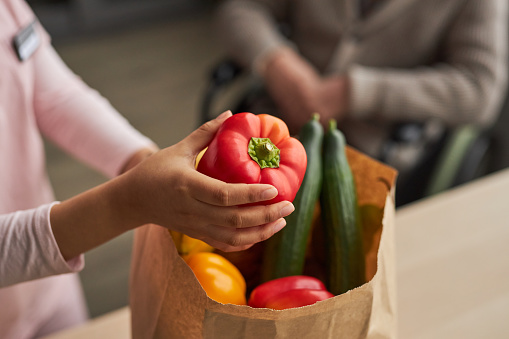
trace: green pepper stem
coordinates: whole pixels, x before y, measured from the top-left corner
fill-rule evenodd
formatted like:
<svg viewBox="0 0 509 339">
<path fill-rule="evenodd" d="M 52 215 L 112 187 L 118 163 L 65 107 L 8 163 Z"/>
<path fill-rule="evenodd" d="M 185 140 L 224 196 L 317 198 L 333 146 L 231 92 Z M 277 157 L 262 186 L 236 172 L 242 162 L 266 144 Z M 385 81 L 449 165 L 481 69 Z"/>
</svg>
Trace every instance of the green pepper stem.
<svg viewBox="0 0 509 339">
<path fill-rule="evenodd" d="M 280 159 L 280 151 L 272 142 L 269 138 L 256 138 L 252 137 L 248 145 L 248 152 L 251 158 L 259 165 L 261 169 L 266 168 L 278 168 Z"/>
<path fill-rule="evenodd" d="M 330 121 L 329 119 L 329 131 L 332 131 L 337 129 L 337 121 L 335 119 L 331 119 Z"/>
</svg>

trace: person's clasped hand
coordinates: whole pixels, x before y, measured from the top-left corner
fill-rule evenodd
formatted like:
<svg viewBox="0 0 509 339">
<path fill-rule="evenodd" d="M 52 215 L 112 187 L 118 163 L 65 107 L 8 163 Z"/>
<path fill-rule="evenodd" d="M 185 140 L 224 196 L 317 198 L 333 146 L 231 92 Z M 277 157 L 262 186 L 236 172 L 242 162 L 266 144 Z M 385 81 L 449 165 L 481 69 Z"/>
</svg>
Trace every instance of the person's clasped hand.
<svg viewBox="0 0 509 339">
<path fill-rule="evenodd" d="M 313 113 L 318 112 L 321 116 L 321 122 L 325 125 L 331 119 L 342 120 L 346 114 L 348 103 L 349 85 L 347 76 L 337 75 L 322 77 L 311 64 L 289 48 L 281 48 L 267 56 L 264 65 L 260 71 L 269 93 L 274 100 L 279 110 L 279 114 L 288 125 L 292 133 L 297 133 L 300 129 L 310 118 Z"/>
<path fill-rule="evenodd" d="M 273 186 L 264 184 L 228 184 L 204 175 L 195 170 L 194 164 L 197 154 L 207 146 L 224 120 L 231 116 L 231 112 L 225 112 L 217 118 L 203 125 L 179 143 L 156 153 L 119 178 L 119 183 L 125 193 L 121 195 L 127 208 L 125 212 L 136 225 L 152 223 L 172 229 L 202 240 L 223 251 L 243 250 L 260 241 L 267 239 L 286 225 L 284 217 L 292 213 L 294 209 L 293 205 L 287 201 L 265 206 L 248 206 L 238 207 L 238 205 L 273 199 L 277 194 L 277 190 Z"/>
</svg>

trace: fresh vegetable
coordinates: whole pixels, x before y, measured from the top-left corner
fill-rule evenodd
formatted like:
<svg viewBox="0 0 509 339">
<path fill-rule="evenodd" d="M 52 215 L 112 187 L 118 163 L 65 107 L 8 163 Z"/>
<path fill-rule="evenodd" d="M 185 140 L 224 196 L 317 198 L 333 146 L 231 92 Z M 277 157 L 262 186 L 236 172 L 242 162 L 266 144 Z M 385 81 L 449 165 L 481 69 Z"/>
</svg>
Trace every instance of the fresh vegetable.
<svg viewBox="0 0 509 339">
<path fill-rule="evenodd" d="M 293 202 L 295 210 L 291 215 L 286 218 L 287 223 L 286 227 L 268 240 L 264 257 L 264 280 L 270 280 L 282 277 L 302 274 L 304 266 L 307 244 L 313 219 L 314 209 L 319 198 L 322 182 L 322 145 L 324 133 L 322 125 L 319 122 L 319 114 L 314 114 L 312 119 L 304 125 L 299 134 L 299 139 L 306 151 L 307 155 L 307 166 L 304 178 L 295 198 Z"/>
<path fill-rule="evenodd" d="M 290 290 L 282 293 L 276 296 L 268 301 L 265 307 L 268 308 L 279 310 L 305 306 L 313 304 L 319 301 L 334 297 L 333 294 L 326 290 L 300 289 Z"/>
<path fill-rule="evenodd" d="M 256 115 L 247 112 L 236 114 L 227 119 L 222 125 L 198 164 L 198 171 L 211 177 L 230 183 L 261 183 L 270 184 L 277 188 L 279 194 L 270 201 L 258 202 L 263 205 L 285 200 L 293 201 L 303 179 L 306 168 L 306 151 L 298 140 L 290 136 L 287 126 L 282 120 L 267 114 Z"/>
<path fill-rule="evenodd" d="M 246 305 L 246 283 L 240 271 L 228 260 L 219 254 L 213 253 L 200 252 L 191 255 L 187 257 L 186 262 L 194 273 L 208 297 L 220 303 L 227 304 Z"/>
<path fill-rule="evenodd" d="M 200 161 L 207 149 L 208 148 L 206 148 L 199 152 L 199 153 L 196 158 L 195 163 L 195 168 L 197 168 Z"/>
<path fill-rule="evenodd" d="M 309 305 L 321 300 L 333 297 L 331 293 L 327 291 L 325 285 L 319 279 L 309 276 L 300 275 L 298 276 L 292 276 L 275 279 L 264 283 L 256 287 L 251 293 L 248 304 L 250 307 L 264 308 L 284 309 Z"/>
<path fill-rule="evenodd" d="M 321 201 L 323 223 L 328 255 L 328 288 L 335 295 L 343 293 L 361 285 L 365 282 L 365 270 L 361 226 L 357 201 L 357 197 L 354 179 L 345 152 L 345 139 L 343 135 L 337 128 L 336 121 L 331 120 L 326 134 L 324 138 L 323 163 L 324 174 Z"/>
<path fill-rule="evenodd" d="M 215 249 L 208 244 L 202 241 L 188 236 L 182 233 L 170 230 L 170 234 L 171 234 L 176 247 L 178 252 L 183 258 L 185 260 L 187 256 L 200 252 L 211 252 Z"/>
</svg>

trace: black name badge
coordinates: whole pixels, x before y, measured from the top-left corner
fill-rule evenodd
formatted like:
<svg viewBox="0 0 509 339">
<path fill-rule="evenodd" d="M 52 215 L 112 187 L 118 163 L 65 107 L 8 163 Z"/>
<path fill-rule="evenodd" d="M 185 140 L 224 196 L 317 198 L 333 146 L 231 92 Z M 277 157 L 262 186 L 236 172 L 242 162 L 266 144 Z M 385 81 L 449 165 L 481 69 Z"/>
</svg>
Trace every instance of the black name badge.
<svg viewBox="0 0 509 339">
<path fill-rule="evenodd" d="M 14 38 L 13 41 L 14 48 L 18 57 L 20 61 L 24 61 L 30 58 L 39 46 L 41 42 L 40 37 L 35 28 L 36 22 L 34 21 L 19 31 Z"/>
</svg>

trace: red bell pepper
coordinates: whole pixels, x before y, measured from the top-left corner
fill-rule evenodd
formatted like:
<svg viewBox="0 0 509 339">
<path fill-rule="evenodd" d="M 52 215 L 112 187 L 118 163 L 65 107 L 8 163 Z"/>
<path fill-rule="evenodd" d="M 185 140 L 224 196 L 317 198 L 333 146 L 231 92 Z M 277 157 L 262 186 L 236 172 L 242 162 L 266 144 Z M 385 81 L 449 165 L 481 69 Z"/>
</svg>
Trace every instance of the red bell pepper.
<svg viewBox="0 0 509 339">
<path fill-rule="evenodd" d="M 330 298 L 334 296 L 333 294 L 326 290 L 300 289 L 290 290 L 282 293 L 268 300 L 268 301 L 265 307 L 277 310 L 290 309 L 288 308 L 300 307 L 314 304 L 318 301 L 324 300 Z"/>
<path fill-rule="evenodd" d="M 290 136 L 287 126 L 281 119 L 265 114 L 257 115 L 245 112 L 233 115 L 223 123 L 198 164 L 198 171 L 211 177 L 230 183 L 245 183 L 250 184 L 259 183 L 270 184 L 277 188 L 278 196 L 267 202 L 262 202 L 257 204 L 270 204 L 285 200 L 292 201 L 301 185 L 307 165 L 307 158 L 305 149 L 298 140 Z"/>
<path fill-rule="evenodd" d="M 297 276 L 291 276 L 275 279 L 264 283 L 258 286 L 251 292 L 248 305 L 257 308 L 263 308 L 284 309 L 303 306 L 310 305 L 318 301 L 324 300 L 334 296 L 333 294 L 327 291 L 323 282 L 318 279 L 308 276 L 301 275 Z"/>
</svg>

